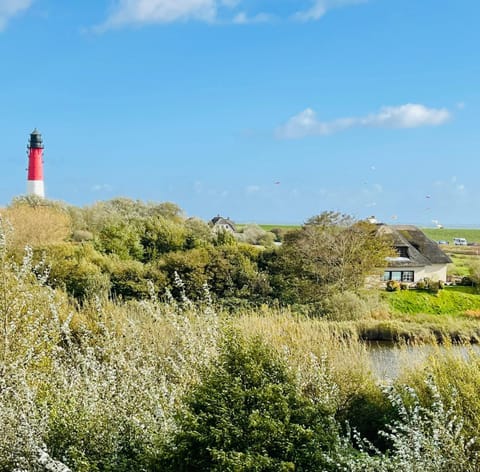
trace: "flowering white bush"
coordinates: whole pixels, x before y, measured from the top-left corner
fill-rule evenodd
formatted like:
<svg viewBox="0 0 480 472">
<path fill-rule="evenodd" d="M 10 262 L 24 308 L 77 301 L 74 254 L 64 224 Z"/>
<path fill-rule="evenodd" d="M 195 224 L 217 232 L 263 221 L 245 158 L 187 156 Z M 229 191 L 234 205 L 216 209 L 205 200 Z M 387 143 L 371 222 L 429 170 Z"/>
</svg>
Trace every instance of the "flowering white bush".
<svg viewBox="0 0 480 472">
<path fill-rule="evenodd" d="M 195 307 L 186 300 L 178 305 L 173 300 L 162 304 L 155 298 L 141 302 L 133 302 L 122 307 L 98 299 L 86 303 L 81 312 L 89 318 L 73 330 L 72 323 L 78 314 L 65 297 L 45 285 L 44 272 L 31 266 L 31 251 L 27 249 L 23 264 L 17 265 L 8 258 L 5 248 L 5 233 L 2 231 L 0 254 L 0 428 L 0 470 L 35 470 L 41 458 L 50 455 L 77 470 L 140 470 L 155 453 L 158 442 L 173 428 L 172 413 L 179 405 L 185 392 L 197 381 L 199 372 L 215 354 L 218 325 L 215 312 L 207 303 L 202 307 Z"/>
</svg>

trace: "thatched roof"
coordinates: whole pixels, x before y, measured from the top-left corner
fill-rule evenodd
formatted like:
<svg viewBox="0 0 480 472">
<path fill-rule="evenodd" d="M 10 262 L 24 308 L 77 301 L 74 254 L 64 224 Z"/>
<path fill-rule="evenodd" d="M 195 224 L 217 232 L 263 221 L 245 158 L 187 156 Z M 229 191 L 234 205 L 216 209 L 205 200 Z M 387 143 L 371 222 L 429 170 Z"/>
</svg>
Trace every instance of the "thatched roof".
<svg viewBox="0 0 480 472">
<path fill-rule="evenodd" d="M 400 253 L 408 255 L 405 257 L 394 257 L 388 259 L 389 266 L 400 267 L 420 267 L 435 264 L 446 264 L 452 262 L 450 258 L 440 249 L 437 243 L 431 240 L 418 228 L 412 225 L 385 225 L 379 225 L 379 234 L 391 236 L 394 245 Z"/>
</svg>

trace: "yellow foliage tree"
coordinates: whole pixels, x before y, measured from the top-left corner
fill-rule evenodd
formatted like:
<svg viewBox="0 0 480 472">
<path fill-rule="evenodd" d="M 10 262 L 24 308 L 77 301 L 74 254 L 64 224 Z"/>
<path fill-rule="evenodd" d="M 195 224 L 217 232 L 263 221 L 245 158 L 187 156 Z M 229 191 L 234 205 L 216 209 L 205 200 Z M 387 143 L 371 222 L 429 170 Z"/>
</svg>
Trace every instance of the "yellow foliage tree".
<svg viewBox="0 0 480 472">
<path fill-rule="evenodd" d="M 32 247 L 43 246 L 57 243 L 62 241 L 71 235 L 71 220 L 69 214 L 62 209 L 50 206 L 15 205 L 0 212 L 2 218 L 13 229 L 7 237 L 7 245 L 12 250 L 23 249 L 27 245 Z"/>
</svg>

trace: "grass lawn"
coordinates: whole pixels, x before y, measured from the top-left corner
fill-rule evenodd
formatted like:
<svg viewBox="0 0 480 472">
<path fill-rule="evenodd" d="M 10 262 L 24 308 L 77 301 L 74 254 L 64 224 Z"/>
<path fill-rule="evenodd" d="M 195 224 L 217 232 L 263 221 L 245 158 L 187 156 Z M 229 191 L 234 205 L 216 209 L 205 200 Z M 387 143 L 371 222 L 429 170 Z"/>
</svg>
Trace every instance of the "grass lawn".
<svg viewBox="0 0 480 472">
<path fill-rule="evenodd" d="M 449 275 L 462 277 L 469 276 L 469 270 L 470 264 L 474 259 L 478 259 L 478 256 L 467 255 L 461 254 L 448 254 L 452 260 L 452 264 L 449 265 L 448 270 Z"/>
<path fill-rule="evenodd" d="M 480 295 L 473 287 L 447 287 L 436 294 L 432 294 L 425 291 L 410 290 L 394 292 L 386 292 L 382 294 L 383 298 L 387 301 L 393 313 L 400 314 L 429 314 L 459 316 L 476 317 L 480 317 Z"/>
</svg>

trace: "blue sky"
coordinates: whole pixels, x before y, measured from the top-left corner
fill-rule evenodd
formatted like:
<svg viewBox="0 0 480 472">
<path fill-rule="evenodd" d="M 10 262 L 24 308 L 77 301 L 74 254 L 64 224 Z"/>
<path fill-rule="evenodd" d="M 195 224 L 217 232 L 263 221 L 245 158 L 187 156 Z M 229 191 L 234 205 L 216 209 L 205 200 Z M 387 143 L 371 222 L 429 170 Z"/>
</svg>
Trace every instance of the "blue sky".
<svg viewBox="0 0 480 472">
<path fill-rule="evenodd" d="M 54 0 L 0 0 L 0 108 L 2 180 L 0 184 L 0 206 L 26 191 L 26 145 L 29 133 L 37 126 L 44 136 L 47 197 L 82 206 L 117 196 L 153 201 L 174 201 L 189 214 L 207 219 L 219 213 L 241 222 L 299 223 L 325 210 L 337 210 L 362 218 L 373 215 L 386 222 L 456 225 L 480 225 L 480 54 L 479 3 L 475 0 L 175 0 L 89 0 L 73 2 Z"/>
</svg>

